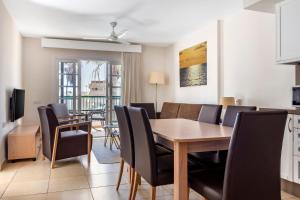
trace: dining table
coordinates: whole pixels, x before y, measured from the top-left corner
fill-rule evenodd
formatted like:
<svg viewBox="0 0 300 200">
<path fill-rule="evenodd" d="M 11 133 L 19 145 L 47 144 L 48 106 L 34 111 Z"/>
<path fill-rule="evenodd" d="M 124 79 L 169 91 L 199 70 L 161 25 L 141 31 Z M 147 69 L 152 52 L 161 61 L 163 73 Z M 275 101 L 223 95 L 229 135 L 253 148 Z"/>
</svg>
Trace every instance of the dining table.
<svg viewBox="0 0 300 200">
<path fill-rule="evenodd" d="M 160 138 L 170 143 L 174 151 L 174 200 L 188 200 L 188 194 L 189 190 L 188 185 L 188 154 L 194 152 L 207 152 L 211 151 L 228 150 L 230 141 L 234 128 L 225 126 L 213 124 L 206 123 L 185 119 L 175 118 L 177 119 L 154 119 L 150 120 L 151 127 L 154 134 Z"/>
</svg>

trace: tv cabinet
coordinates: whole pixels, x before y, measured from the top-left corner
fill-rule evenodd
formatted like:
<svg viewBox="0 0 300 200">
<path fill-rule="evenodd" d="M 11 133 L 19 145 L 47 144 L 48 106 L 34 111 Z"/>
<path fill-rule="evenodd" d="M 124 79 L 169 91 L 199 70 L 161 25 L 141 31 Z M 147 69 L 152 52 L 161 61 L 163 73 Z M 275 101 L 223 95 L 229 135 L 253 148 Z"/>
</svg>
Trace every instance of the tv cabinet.
<svg viewBox="0 0 300 200">
<path fill-rule="evenodd" d="M 38 125 L 21 125 L 23 126 L 18 126 L 8 134 L 8 160 L 11 161 L 21 159 L 28 159 L 30 158 L 35 160 L 37 157 L 41 148 L 40 129 Z"/>
</svg>

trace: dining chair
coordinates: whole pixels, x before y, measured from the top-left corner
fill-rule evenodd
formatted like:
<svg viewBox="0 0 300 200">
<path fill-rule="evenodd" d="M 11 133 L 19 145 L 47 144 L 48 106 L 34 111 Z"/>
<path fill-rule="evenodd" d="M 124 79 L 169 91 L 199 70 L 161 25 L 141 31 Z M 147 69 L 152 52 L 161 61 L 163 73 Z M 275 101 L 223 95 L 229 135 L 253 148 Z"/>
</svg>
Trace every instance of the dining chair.
<svg viewBox="0 0 300 200">
<path fill-rule="evenodd" d="M 280 164 L 281 150 L 285 126 L 287 115 L 286 111 L 257 112 L 249 111 L 247 112 L 240 112 L 237 117 L 229 147 L 229 151 L 225 169 L 220 168 L 201 170 L 203 171 L 191 172 L 189 175 L 189 187 L 198 193 L 206 199 L 213 200 L 251 200 L 255 199 L 266 200 L 281 200 L 280 173 Z"/>
<path fill-rule="evenodd" d="M 199 115 L 198 120 L 199 122 L 203 122 L 213 124 L 219 124 L 222 110 L 222 105 L 202 105 Z M 219 159 L 218 158 L 218 152 L 216 151 L 213 151 L 209 152 L 200 152 L 190 153 L 189 155 L 197 159 L 200 163 L 211 164 L 218 163 Z"/>
<path fill-rule="evenodd" d="M 91 123 L 90 121 L 67 124 L 59 124 L 58 120 L 53 110 L 50 107 L 42 106 L 37 108 L 39 114 L 42 133 L 42 143 L 43 155 L 48 158 L 51 162 L 51 168 L 54 168 L 56 160 L 67 159 L 65 158 L 75 157 L 88 154 L 88 163 L 90 160 L 90 154 L 92 146 Z M 88 127 L 88 132 L 81 130 L 80 131 L 80 127 Z"/>
<path fill-rule="evenodd" d="M 255 111 L 257 109 L 256 106 L 238 106 L 228 105 L 226 109 L 222 123 L 223 126 L 235 127 L 234 126 L 236 119 L 238 113 L 242 111 Z"/>
<path fill-rule="evenodd" d="M 220 118 L 222 110 L 222 105 L 218 105 L 206 104 L 202 106 L 199 114 L 198 121 L 208 123 L 215 124 L 219 124 L 220 120 Z"/>
<path fill-rule="evenodd" d="M 256 106 L 238 106 L 228 105 L 226 109 L 222 123 L 223 126 L 235 127 L 234 126 L 236 119 L 238 113 L 244 111 L 254 111 L 257 109 Z M 223 164 L 223 166 L 226 162 L 228 152 L 227 150 L 223 150 L 218 152 L 218 157 L 219 163 Z"/>
<path fill-rule="evenodd" d="M 148 115 L 149 119 L 156 119 L 155 104 L 153 103 L 130 103 L 131 108 L 132 107 L 135 107 L 144 108 L 146 111 Z"/>
<path fill-rule="evenodd" d="M 138 185 L 138 181 L 142 176 L 151 186 L 151 198 L 149 199 L 156 200 L 156 187 L 173 183 L 173 153 L 166 149 L 160 146 L 155 143 L 152 130 L 150 124 L 148 116 L 144 108 L 129 107 L 128 109 L 133 132 L 134 142 L 134 148 L 139 150 L 134 152 L 135 158 L 135 168 L 133 192 L 131 200 L 134 200 L 136 196 Z M 162 150 L 167 153 L 161 153 Z M 157 150 L 157 146 L 158 146 L 160 150 Z"/>
<path fill-rule="evenodd" d="M 134 148 L 134 142 L 132 129 L 131 122 L 129 116 L 128 110 L 126 106 L 115 106 L 114 108 L 115 110 L 118 123 L 119 127 L 120 139 L 120 158 L 121 156 L 120 169 L 117 184 L 116 190 L 118 190 L 120 185 L 123 173 L 124 167 L 124 162 L 126 162 L 129 166 L 130 167 L 129 172 L 130 177 L 129 177 L 131 185 L 130 188 L 129 200 L 131 196 L 133 188 L 133 181 L 134 173 L 133 173 L 135 165 Z"/>
</svg>

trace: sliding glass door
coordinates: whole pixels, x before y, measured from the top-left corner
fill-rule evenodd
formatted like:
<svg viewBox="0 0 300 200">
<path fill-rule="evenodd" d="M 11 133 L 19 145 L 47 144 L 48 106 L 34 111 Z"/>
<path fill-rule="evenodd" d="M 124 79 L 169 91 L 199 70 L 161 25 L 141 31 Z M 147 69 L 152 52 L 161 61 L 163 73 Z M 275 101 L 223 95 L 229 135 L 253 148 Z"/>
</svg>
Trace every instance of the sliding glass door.
<svg viewBox="0 0 300 200">
<path fill-rule="evenodd" d="M 114 111 L 114 105 L 120 105 L 121 101 L 121 76 L 122 68 L 120 64 L 102 60 L 68 60 L 68 61 L 59 61 L 59 102 L 67 104 L 69 111 L 75 113 L 79 112 L 88 113 L 93 113 L 93 119 L 105 121 L 105 123 L 111 123 L 116 122 L 116 117 Z"/>
</svg>

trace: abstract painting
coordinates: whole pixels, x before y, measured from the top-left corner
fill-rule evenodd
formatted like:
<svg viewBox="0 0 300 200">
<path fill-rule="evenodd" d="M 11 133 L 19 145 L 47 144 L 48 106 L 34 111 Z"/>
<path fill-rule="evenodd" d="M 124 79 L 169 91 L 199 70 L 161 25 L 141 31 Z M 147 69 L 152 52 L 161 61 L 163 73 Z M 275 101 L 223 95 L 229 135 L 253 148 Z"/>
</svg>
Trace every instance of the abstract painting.
<svg viewBox="0 0 300 200">
<path fill-rule="evenodd" d="M 197 86 L 203 85 L 207 85 L 207 42 L 202 43 L 183 50 L 179 52 L 180 66 L 180 87 Z"/>
</svg>

